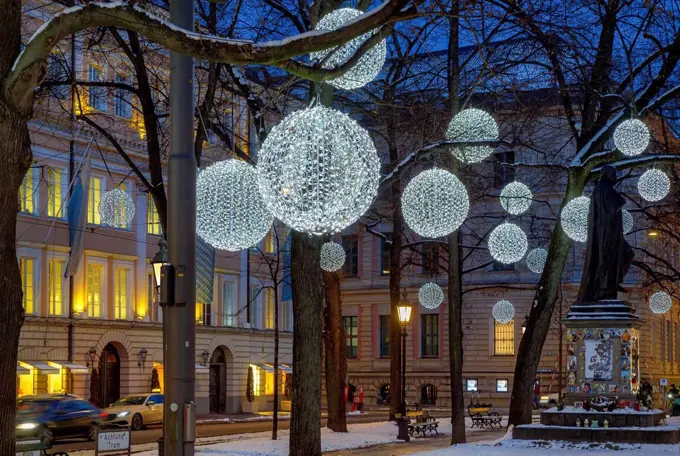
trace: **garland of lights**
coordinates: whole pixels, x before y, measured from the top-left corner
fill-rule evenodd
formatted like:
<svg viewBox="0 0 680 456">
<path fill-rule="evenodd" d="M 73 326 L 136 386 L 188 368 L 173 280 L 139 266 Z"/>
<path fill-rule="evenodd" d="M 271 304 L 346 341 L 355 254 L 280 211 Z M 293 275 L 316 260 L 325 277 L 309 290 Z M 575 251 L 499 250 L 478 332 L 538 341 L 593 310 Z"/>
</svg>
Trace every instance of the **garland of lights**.
<svg viewBox="0 0 680 456">
<path fill-rule="evenodd" d="M 444 295 L 443 291 L 439 285 L 433 282 L 428 282 L 421 287 L 418 294 L 419 301 L 422 306 L 429 309 L 434 309 L 440 306 L 444 299 Z"/>
<path fill-rule="evenodd" d="M 514 263 L 522 259 L 528 247 L 528 240 L 526 235 L 520 227 L 512 223 L 505 222 L 493 229 L 489 237 L 488 244 L 489 251 L 492 257 L 497 261 L 504 264 L 509 264 Z"/>
<path fill-rule="evenodd" d="M 102 223 L 117 228 L 123 228 L 129 226 L 135 214 L 135 207 L 132 198 L 125 192 L 117 188 L 104 193 L 101 197 L 98 211 Z"/>
<path fill-rule="evenodd" d="M 446 139 L 453 141 L 495 141 L 499 134 L 498 127 L 493 117 L 489 114 L 482 110 L 474 108 L 469 108 L 458 113 L 451 121 L 446 132 Z M 486 145 L 463 145 L 452 147 L 452 153 L 456 158 L 465 163 L 474 163 L 481 162 L 493 152 L 493 148 Z"/>
<path fill-rule="evenodd" d="M 254 246 L 264 237 L 274 221 L 257 190 L 257 177 L 255 169 L 251 165 L 239 160 L 229 159 L 214 163 L 200 172 L 197 179 L 197 201 L 196 232 L 205 242 L 218 249 L 236 251 Z"/>
<path fill-rule="evenodd" d="M 590 205 L 590 197 L 581 196 L 573 199 L 566 204 L 561 213 L 560 218 L 561 226 L 568 237 L 577 242 L 586 242 L 587 238 L 587 231 L 588 217 Z"/>
<path fill-rule="evenodd" d="M 345 263 L 346 255 L 344 248 L 339 244 L 335 242 L 327 242 L 322 245 L 320 253 L 320 265 L 323 270 L 330 272 L 334 272 L 340 270 Z"/>
<path fill-rule="evenodd" d="M 649 307 L 653 313 L 658 314 L 664 314 L 670 310 L 672 306 L 672 301 L 671 296 L 667 293 L 663 291 L 658 291 L 651 295 L 649 299 Z"/>
<path fill-rule="evenodd" d="M 547 259 L 548 253 L 546 249 L 540 248 L 535 248 L 530 251 L 527 255 L 526 260 L 527 267 L 534 273 L 539 274 L 543 272 Z"/>
<path fill-rule="evenodd" d="M 613 135 L 614 142 L 617 149 L 621 151 L 624 155 L 631 156 L 636 156 L 644 152 L 649 145 L 650 137 L 649 129 L 643 122 L 638 119 L 629 119 L 620 123 L 616 128 Z"/>
<path fill-rule="evenodd" d="M 318 234 L 338 232 L 358 220 L 369 207 L 378 192 L 380 162 L 374 145 L 367 131 L 347 115 L 329 107 L 317 105 L 293 113 L 272 129 L 259 152 L 257 165 L 259 190 L 266 205 L 271 213 L 295 230 L 312 234 Z"/>
<path fill-rule="evenodd" d="M 670 181 L 667 175 L 659 169 L 649 169 L 639 177 L 637 186 L 640 195 L 643 199 L 649 202 L 656 202 L 661 200 L 667 196 L 670 190 Z"/>
<path fill-rule="evenodd" d="M 632 215 L 628 210 L 624 209 L 622 211 L 622 217 L 623 233 L 626 234 L 630 233 L 632 231 L 634 224 L 634 220 Z"/>
<path fill-rule="evenodd" d="M 383 39 L 366 52 L 359 58 L 358 62 L 341 76 L 327 81 L 330 85 L 347 90 L 352 90 L 362 87 L 376 78 L 380 72 L 385 62 L 387 53 L 386 40 Z M 310 59 L 318 61 L 324 61 L 323 68 L 333 68 L 342 64 L 354 55 L 361 45 L 372 36 L 375 32 L 368 32 L 339 47 L 332 48 L 310 54 Z M 335 30 L 365 13 L 361 11 L 350 8 L 341 8 L 330 13 L 322 18 L 314 30 Z M 324 60 L 330 54 L 329 58 Z"/>
<path fill-rule="evenodd" d="M 434 238 L 445 236 L 454 231 L 462 224 L 466 217 L 469 209 L 469 201 L 466 188 L 455 175 L 447 171 L 439 169 L 430 169 L 422 172 L 409 182 L 402 195 L 402 210 L 404 218 L 409 228 L 423 237 Z"/>
<path fill-rule="evenodd" d="M 506 324 L 514 319 L 515 311 L 514 306 L 509 301 L 502 299 L 495 304 L 492 309 L 492 315 L 494 319 L 498 322 L 502 324 Z"/>
<path fill-rule="evenodd" d="M 527 211 L 531 204 L 533 196 L 532 191 L 524 184 L 516 181 L 508 184 L 503 188 L 500 194 L 500 202 L 503 208 L 509 213 L 513 215 L 518 215 Z"/>
</svg>

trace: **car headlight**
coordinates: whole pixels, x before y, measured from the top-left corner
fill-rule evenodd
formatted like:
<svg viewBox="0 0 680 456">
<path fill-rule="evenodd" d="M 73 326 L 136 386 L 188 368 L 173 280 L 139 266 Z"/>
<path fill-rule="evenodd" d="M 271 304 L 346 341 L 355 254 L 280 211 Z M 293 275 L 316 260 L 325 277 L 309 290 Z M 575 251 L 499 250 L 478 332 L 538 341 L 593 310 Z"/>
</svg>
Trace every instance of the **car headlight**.
<svg viewBox="0 0 680 456">
<path fill-rule="evenodd" d="M 127 411 L 122 411 L 124 412 L 119 413 L 117 416 L 121 418 L 123 418 L 129 415 L 131 413 Z"/>
<path fill-rule="evenodd" d="M 22 423 L 18 425 L 17 424 L 17 429 L 28 430 L 34 429 L 34 428 L 38 427 L 38 424 L 28 422 L 30 423 Z"/>
</svg>

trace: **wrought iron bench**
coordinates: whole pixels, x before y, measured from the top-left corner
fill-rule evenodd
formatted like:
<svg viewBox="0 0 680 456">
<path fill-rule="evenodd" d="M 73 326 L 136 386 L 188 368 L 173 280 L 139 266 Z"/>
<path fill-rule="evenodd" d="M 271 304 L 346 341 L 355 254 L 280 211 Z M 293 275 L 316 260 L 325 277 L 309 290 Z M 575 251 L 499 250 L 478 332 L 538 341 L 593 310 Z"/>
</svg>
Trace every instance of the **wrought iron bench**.
<svg viewBox="0 0 680 456">
<path fill-rule="evenodd" d="M 492 404 L 480 404 L 479 402 L 475 404 L 471 403 L 467 406 L 468 415 L 472 421 L 472 427 L 485 428 L 501 428 L 502 426 L 501 422 L 502 418 L 498 412 L 492 410 Z"/>
</svg>

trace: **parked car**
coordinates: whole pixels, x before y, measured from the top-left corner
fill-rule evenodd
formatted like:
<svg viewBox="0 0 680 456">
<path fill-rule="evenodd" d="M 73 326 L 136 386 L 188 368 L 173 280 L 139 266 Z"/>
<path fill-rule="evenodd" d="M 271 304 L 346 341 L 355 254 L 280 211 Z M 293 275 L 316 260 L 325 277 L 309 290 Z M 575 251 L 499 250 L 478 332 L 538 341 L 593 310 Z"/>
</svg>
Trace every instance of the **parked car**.
<svg viewBox="0 0 680 456">
<path fill-rule="evenodd" d="M 97 430 L 103 428 L 105 414 L 90 402 L 71 395 L 60 394 L 52 395 L 25 396 L 17 399 L 16 433 L 16 439 L 32 439 L 39 438 L 44 444 L 50 444 L 57 439 L 77 437 L 83 437 L 93 441 Z"/>
<path fill-rule="evenodd" d="M 139 430 L 143 427 L 150 424 L 163 423 L 163 410 L 164 398 L 163 394 L 155 393 L 149 393 L 147 394 L 140 394 L 124 397 L 111 404 L 109 408 L 102 410 L 108 414 L 107 422 L 110 426 L 119 427 L 128 427 L 132 430 Z"/>
</svg>

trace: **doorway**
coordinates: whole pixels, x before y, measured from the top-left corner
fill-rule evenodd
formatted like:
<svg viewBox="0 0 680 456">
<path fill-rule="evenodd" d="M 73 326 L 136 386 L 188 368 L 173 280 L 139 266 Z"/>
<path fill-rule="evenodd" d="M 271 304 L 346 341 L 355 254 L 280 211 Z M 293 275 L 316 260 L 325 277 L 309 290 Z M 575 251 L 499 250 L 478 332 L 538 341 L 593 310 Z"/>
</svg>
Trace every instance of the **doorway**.
<svg viewBox="0 0 680 456">
<path fill-rule="evenodd" d="M 226 413 L 226 356 L 223 350 L 218 347 L 213 353 L 211 359 L 209 369 L 210 369 L 209 378 L 209 393 L 210 413 L 221 414 Z"/>
<path fill-rule="evenodd" d="M 100 397 L 100 407 L 105 408 L 120 398 L 120 357 L 118 352 L 114 345 L 110 343 L 103 348 L 99 361 L 99 370 L 101 378 Z"/>
</svg>

